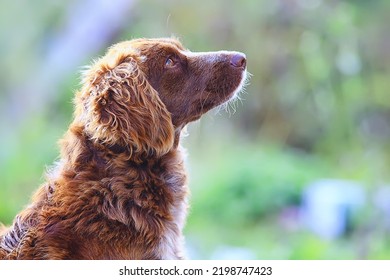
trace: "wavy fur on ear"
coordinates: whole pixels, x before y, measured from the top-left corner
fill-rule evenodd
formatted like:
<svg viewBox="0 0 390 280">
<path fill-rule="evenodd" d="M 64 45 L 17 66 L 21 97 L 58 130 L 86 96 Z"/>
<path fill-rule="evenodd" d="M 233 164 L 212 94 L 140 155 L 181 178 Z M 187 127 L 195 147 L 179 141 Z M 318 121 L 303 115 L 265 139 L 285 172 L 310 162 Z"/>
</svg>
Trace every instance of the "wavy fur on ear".
<svg viewBox="0 0 390 280">
<path fill-rule="evenodd" d="M 156 92 L 148 82 L 134 59 L 128 58 L 111 69 L 108 63 L 103 59 L 99 61 L 87 72 L 85 80 L 90 81 L 85 83 L 81 92 L 76 97 L 78 104 L 83 106 L 76 111 L 76 119 L 83 121 L 86 130 L 94 140 L 110 145 L 120 145 L 128 148 L 131 152 L 151 154 L 160 156 L 166 153 L 172 148 L 174 140 L 174 130 L 170 114 Z"/>
</svg>

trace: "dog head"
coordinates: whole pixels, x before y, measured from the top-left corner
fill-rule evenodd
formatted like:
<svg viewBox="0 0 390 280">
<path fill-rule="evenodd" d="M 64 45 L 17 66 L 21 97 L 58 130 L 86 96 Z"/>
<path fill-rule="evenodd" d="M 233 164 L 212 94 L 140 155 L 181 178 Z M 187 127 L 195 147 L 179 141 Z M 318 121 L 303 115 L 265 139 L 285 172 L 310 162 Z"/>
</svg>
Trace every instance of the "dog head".
<svg viewBox="0 0 390 280">
<path fill-rule="evenodd" d="M 185 49 L 177 39 L 137 39 L 120 43 L 111 47 L 105 56 L 95 62 L 84 74 L 82 90 L 76 95 L 76 119 L 84 125 L 91 138 L 110 145 L 118 144 L 130 148 L 134 151 L 158 154 L 164 154 L 172 148 L 176 134 L 189 122 L 199 119 L 202 114 L 234 97 L 241 87 L 245 79 L 246 71 L 246 59 L 243 53 L 225 51 L 196 53 Z"/>
</svg>

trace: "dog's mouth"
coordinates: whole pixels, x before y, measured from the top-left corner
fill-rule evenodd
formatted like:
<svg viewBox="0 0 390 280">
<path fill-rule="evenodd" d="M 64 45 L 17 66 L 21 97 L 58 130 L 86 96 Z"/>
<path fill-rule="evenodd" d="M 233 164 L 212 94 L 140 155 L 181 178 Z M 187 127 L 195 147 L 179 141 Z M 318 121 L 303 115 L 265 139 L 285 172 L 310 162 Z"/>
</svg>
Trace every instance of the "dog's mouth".
<svg viewBox="0 0 390 280">
<path fill-rule="evenodd" d="M 233 99 L 239 98 L 239 94 L 243 91 L 248 83 L 249 79 L 249 75 L 250 76 L 245 68 L 242 72 L 241 76 L 241 80 L 239 84 L 235 90 L 231 93 L 227 100 L 228 101 L 235 100 Z"/>
<path fill-rule="evenodd" d="M 245 87 L 247 83 L 249 75 L 247 73 L 246 62 L 246 58 L 245 54 L 237 52 L 225 52 L 219 56 L 221 56 L 220 60 L 214 66 L 216 74 L 210 79 L 206 89 L 208 100 L 204 103 L 210 103 L 210 107 L 215 107 L 232 100 L 239 98 L 239 94 Z"/>
</svg>

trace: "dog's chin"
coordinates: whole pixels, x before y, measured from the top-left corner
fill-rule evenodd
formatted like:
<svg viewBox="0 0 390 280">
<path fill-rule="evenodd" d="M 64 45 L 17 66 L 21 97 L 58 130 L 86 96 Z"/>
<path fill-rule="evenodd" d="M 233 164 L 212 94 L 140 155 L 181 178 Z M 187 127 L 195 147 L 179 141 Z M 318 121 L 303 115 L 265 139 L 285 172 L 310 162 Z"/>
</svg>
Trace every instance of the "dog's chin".
<svg viewBox="0 0 390 280">
<path fill-rule="evenodd" d="M 216 111 L 218 114 L 221 110 L 226 111 L 230 114 L 234 113 L 236 110 L 236 102 L 237 100 L 241 100 L 241 96 L 240 96 L 242 92 L 245 92 L 245 87 L 248 85 L 251 74 L 246 71 L 248 70 L 244 69 L 241 74 L 241 78 L 240 81 L 236 87 L 219 102 L 216 107 L 215 105 Z"/>
<path fill-rule="evenodd" d="M 248 73 L 246 69 L 244 69 L 241 74 L 241 78 L 239 84 L 228 94 L 221 100 L 220 101 L 215 107 L 218 107 L 223 106 L 228 103 L 234 102 L 235 100 L 240 99 L 240 93 L 244 91 L 249 79 L 250 74 Z"/>
<path fill-rule="evenodd" d="M 247 85 L 249 77 L 248 73 L 246 69 L 245 68 L 242 72 L 241 76 L 241 80 L 237 87 L 234 89 L 227 99 L 227 102 L 233 101 L 238 98 L 239 98 L 239 94 L 243 91 L 244 91 L 246 85 Z"/>
</svg>

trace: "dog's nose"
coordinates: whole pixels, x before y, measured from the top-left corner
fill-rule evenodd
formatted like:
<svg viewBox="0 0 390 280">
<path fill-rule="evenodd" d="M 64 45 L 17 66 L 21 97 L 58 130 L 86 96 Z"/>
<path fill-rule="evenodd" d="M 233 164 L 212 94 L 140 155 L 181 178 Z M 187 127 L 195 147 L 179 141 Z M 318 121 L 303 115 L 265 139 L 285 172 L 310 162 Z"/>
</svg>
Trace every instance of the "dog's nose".
<svg viewBox="0 0 390 280">
<path fill-rule="evenodd" d="M 232 55 L 230 61 L 231 65 L 238 68 L 245 68 L 246 66 L 246 58 L 245 54 L 241 53 L 236 53 Z"/>
</svg>

